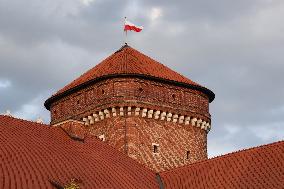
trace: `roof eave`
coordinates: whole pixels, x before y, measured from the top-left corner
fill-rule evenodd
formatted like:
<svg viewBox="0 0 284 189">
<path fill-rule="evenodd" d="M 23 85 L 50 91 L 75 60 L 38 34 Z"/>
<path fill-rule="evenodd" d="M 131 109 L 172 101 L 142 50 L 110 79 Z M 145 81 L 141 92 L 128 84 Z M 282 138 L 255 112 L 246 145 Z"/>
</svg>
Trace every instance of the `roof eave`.
<svg viewBox="0 0 284 189">
<path fill-rule="evenodd" d="M 125 77 L 133 77 L 146 79 L 175 85 L 197 90 L 202 92 L 208 96 L 210 104 L 214 99 L 216 95 L 210 90 L 205 87 L 197 85 L 189 84 L 172 80 L 165 79 L 148 75 L 140 74 L 113 74 L 111 75 L 107 75 L 103 76 L 93 79 L 81 84 L 62 92 L 54 95 L 49 98 L 45 101 L 44 105 L 47 110 L 50 110 L 50 107 L 53 102 L 68 95 L 78 91 L 83 88 L 91 85 L 99 81 L 100 81 L 112 78 Z"/>
</svg>

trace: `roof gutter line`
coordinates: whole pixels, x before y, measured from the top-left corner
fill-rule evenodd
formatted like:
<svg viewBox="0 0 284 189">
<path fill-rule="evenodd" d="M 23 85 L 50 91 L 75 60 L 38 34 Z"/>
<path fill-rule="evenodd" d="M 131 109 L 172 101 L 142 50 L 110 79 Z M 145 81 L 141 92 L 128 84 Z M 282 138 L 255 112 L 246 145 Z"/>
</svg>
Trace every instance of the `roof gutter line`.
<svg viewBox="0 0 284 189">
<path fill-rule="evenodd" d="M 159 185 L 159 189 L 165 189 L 164 184 L 161 177 L 159 173 L 156 173 L 156 179 Z"/>
</svg>

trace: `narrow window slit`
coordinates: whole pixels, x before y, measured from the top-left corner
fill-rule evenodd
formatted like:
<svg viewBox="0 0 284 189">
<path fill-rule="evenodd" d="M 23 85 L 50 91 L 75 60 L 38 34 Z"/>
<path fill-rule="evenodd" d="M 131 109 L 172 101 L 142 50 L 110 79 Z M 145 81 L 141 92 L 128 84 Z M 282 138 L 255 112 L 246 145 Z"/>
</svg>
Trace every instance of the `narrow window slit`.
<svg viewBox="0 0 284 189">
<path fill-rule="evenodd" d="M 155 154 L 159 153 L 159 145 L 160 144 L 152 143 L 153 149 L 153 153 Z"/>
<path fill-rule="evenodd" d="M 190 151 L 187 151 L 186 154 L 186 159 L 189 159 L 190 157 Z"/>
</svg>

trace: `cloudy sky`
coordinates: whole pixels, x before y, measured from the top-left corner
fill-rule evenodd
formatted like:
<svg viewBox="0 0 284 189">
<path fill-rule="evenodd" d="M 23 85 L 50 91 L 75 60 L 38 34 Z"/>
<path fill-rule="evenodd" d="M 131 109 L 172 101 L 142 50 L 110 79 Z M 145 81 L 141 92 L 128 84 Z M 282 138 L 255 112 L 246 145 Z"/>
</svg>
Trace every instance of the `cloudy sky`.
<svg viewBox="0 0 284 189">
<path fill-rule="evenodd" d="M 214 156 L 245 148 L 268 143 L 284 139 L 284 20 L 284 0 L 199 0 L 183 0 L 177 1 L 167 0 L 145 1 L 133 0 L 124 1 L 112 0 L 31 0 L 27 1 L 17 0 L 0 0 L 0 112 L 5 112 L 8 108 L 16 117 L 32 120 L 42 116 L 47 124 L 49 120 L 49 112 L 44 108 L 43 103 L 49 96 L 92 67 L 121 47 L 124 39 L 122 28 L 124 15 L 133 22 L 145 26 L 142 33 L 130 33 L 128 41 L 131 46 L 195 81 L 213 90 L 217 97 L 210 105 L 213 128 L 208 136 L 209 156 Z"/>
</svg>

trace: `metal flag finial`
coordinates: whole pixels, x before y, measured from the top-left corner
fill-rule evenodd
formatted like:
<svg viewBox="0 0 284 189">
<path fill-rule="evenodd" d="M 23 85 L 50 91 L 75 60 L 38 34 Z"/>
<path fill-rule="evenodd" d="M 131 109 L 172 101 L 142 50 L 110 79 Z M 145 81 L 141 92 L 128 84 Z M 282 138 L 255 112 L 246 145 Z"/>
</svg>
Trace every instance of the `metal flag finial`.
<svg viewBox="0 0 284 189">
<path fill-rule="evenodd" d="M 124 20 L 124 24 L 123 28 L 124 26 L 125 39 L 125 41 L 124 39 L 126 46 L 127 44 L 127 30 L 125 28 L 127 17 L 125 15 Z"/>
</svg>

